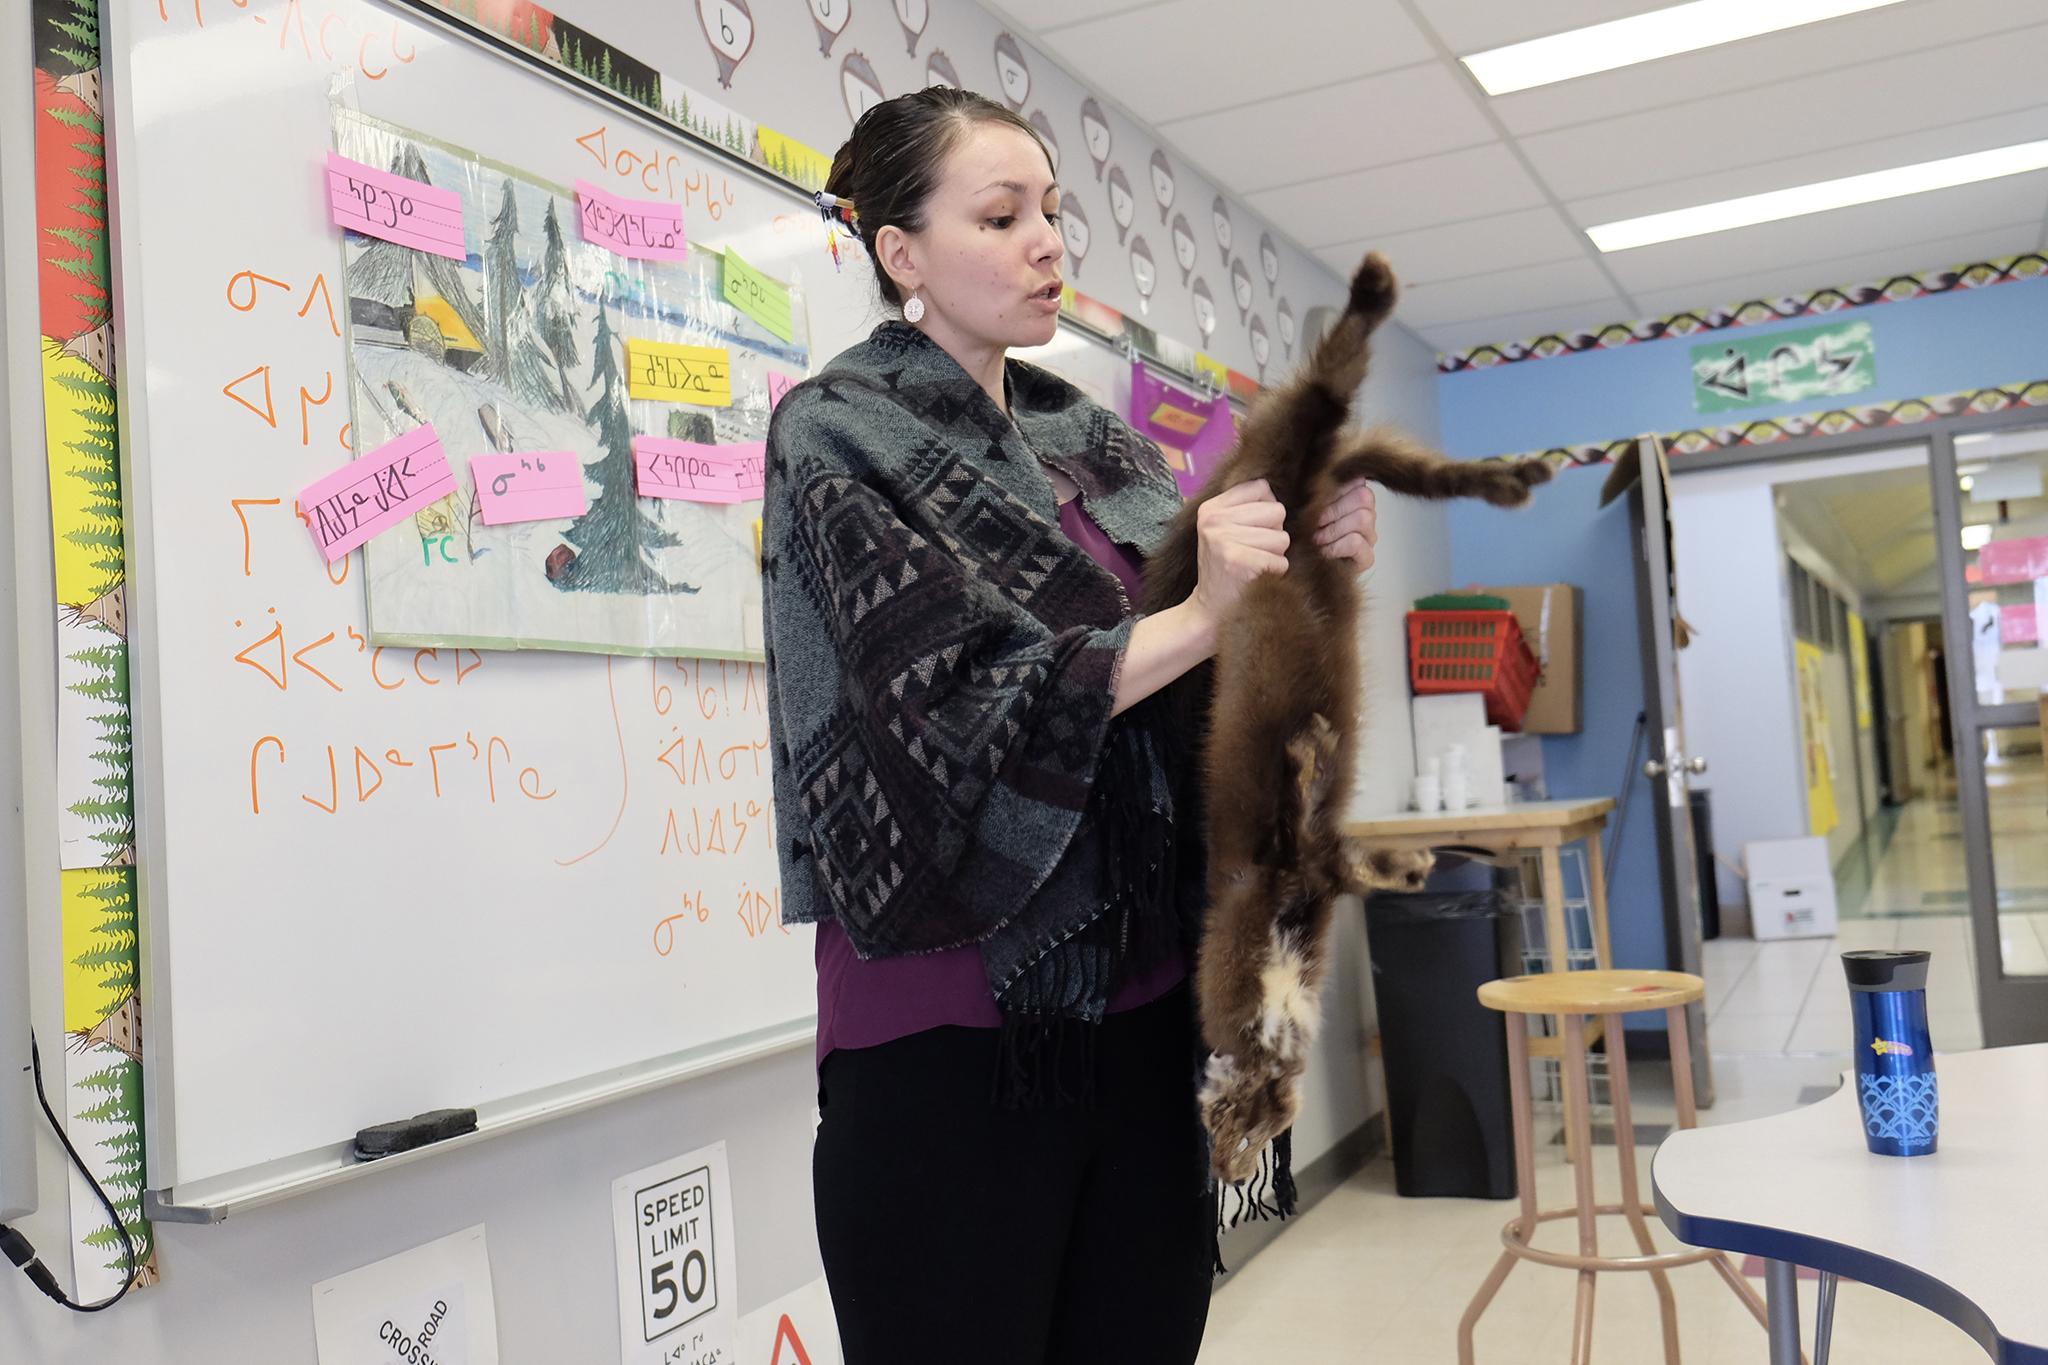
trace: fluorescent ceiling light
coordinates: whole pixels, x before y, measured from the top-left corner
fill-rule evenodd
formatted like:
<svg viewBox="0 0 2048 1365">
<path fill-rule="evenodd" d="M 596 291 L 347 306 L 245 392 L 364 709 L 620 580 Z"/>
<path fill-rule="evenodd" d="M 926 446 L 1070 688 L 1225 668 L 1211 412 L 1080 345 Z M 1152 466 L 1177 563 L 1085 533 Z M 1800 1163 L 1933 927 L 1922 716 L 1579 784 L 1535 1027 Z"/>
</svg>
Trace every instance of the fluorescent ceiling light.
<svg viewBox="0 0 2048 1365">
<path fill-rule="evenodd" d="M 1613 252 L 2045 169 L 2048 165 L 2048 140 L 2035 141 L 1617 221 L 1588 228 L 1587 235 L 1602 252 Z"/>
<path fill-rule="evenodd" d="M 1461 59 L 1488 94 L 1495 96 L 1900 3 L 1896 0 L 1692 0 L 1692 2 L 1477 53 Z"/>
<path fill-rule="evenodd" d="M 1991 524 L 1983 524 L 1966 525 L 1961 528 L 1960 538 L 1963 549 L 1968 552 L 1980 550 L 1993 539 L 1995 527 Z"/>
</svg>

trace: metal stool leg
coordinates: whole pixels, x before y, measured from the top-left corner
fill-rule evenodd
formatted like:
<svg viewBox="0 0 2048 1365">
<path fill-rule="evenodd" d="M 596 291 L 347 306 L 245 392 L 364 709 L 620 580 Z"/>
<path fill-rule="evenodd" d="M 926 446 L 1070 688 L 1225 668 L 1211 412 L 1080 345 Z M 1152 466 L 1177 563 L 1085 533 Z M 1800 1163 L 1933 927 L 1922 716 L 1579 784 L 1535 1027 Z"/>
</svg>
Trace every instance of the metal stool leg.
<svg viewBox="0 0 2048 1365">
<path fill-rule="evenodd" d="M 1615 1016 L 1605 1029 L 1611 1097 L 1624 1212 L 1641 1252 L 1654 1255 L 1657 1251 L 1644 1216 L 1637 1172 L 1623 1020 Z M 1676 1302 L 1668 1274 L 1661 1270 L 1650 1271 L 1658 1301 L 1667 1365 L 1679 1365 L 1680 1353 Z"/>
<path fill-rule="evenodd" d="M 1574 1165 L 1576 1204 L 1580 1255 L 1590 1258 L 1598 1255 L 1596 1221 L 1597 1198 L 1592 1179 L 1590 1107 L 1583 1015 L 1563 1015 L 1564 1036 L 1563 1062 L 1569 1135 L 1579 1156 Z M 1589 1268 L 1579 1270 L 1574 1312 L 1572 1365 L 1591 1365 L 1596 1272 Z"/>
<path fill-rule="evenodd" d="M 1533 1238 L 1538 1219 L 1533 1150 L 1533 1123 L 1529 1073 L 1528 1016 L 1508 1012 L 1503 1016 L 1508 1048 L 1514 1154 L 1521 1211 L 1519 1231 L 1523 1240 Z M 1511 1252 L 1504 1252 L 1460 1319 L 1458 1335 L 1459 1365 L 1474 1365 L 1474 1332 L 1476 1324 L 1520 1258 Z"/>
</svg>

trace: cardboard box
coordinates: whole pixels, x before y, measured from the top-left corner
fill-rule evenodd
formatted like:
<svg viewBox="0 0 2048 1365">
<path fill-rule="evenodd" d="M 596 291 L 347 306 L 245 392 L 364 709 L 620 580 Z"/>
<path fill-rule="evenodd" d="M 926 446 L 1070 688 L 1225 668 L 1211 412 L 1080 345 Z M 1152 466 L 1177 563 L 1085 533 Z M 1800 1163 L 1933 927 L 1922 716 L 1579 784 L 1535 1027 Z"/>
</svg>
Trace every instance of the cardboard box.
<svg viewBox="0 0 2048 1365">
<path fill-rule="evenodd" d="M 1837 932 L 1837 903 L 1825 837 L 1809 836 L 1795 839 L 1750 842 L 1744 846 L 1752 936 L 1760 940 L 1831 936 Z"/>
<path fill-rule="evenodd" d="M 1571 734 L 1581 730 L 1582 591 L 1576 585 L 1560 584 L 1505 586 L 1476 586 L 1464 590 L 1505 598 L 1542 670 L 1520 732 L 1527 734 Z"/>
</svg>

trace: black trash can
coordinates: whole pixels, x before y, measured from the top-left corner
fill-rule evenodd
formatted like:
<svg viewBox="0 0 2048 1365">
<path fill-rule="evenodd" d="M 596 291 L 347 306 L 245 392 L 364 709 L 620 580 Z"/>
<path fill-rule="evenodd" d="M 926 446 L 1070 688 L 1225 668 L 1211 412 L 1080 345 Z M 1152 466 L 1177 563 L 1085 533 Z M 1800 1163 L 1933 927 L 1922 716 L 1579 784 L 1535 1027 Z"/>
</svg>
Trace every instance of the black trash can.
<svg viewBox="0 0 2048 1365">
<path fill-rule="evenodd" d="M 1478 1003 L 1476 989 L 1490 980 L 1521 973 L 1520 917 L 1497 890 L 1375 893 L 1365 903 L 1372 972 L 1386 1078 L 1397 1192 L 1402 1195 L 1506 1199 L 1516 1196 L 1507 1049 L 1502 1016 Z"/>
</svg>

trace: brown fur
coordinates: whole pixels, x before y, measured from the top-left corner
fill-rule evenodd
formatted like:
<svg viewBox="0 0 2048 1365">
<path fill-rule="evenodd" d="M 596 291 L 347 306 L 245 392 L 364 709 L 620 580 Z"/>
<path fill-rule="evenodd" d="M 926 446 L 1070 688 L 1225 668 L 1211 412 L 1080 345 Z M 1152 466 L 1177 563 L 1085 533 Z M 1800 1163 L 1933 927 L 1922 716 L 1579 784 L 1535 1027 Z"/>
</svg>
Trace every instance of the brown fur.
<svg viewBox="0 0 2048 1365">
<path fill-rule="evenodd" d="M 1236 448 L 1178 519 L 1147 571 L 1147 596 L 1156 609 L 1184 600 L 1198 581 L 1196 511 L 1201 501 L 1240 482 L 1264 477 L 1287 510 L 1288 571 L 1252 582 L 1220 632 L 1212 674 L 1192 690 L 1214 703 L 1188 720 L 1205 727 L 1209 905 L 1196 982 L 1204 1039 L 1214 1055 L 1201 1099 L 1219 1177 L 1234 1182 L 1250 1177 L 1265 1143 L 1290 1127 L 1298 1104 L 1296 1085 L 1314 1037 L 1333 903 L 1341 893 L 1419 888 L 1430 867 L 1428 854 L 1359 851 L 1341 834 L 1342 809 L 1352 790 L 1361 689 L 1356 641 L 1362 594 L 1350 564 L 1327 559 L 1313 539 L 1325 509 L 1346 483 L 1363 476 L 1396 493 L 1435 499 L 1478 497 L 1500 506 L 1519 506 L 1551 472 L 1542 462 L 1454 462 L 1389 428 L 1346 429 L 1352 398 L 1366 377 L 1372 333 L 1392 311 L 1398 290 L 1386 260 L 1373 252 L 1353 278 L 1348 306 L 1296 377 L 1255 404 Z"/>
</svg>

